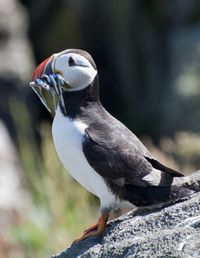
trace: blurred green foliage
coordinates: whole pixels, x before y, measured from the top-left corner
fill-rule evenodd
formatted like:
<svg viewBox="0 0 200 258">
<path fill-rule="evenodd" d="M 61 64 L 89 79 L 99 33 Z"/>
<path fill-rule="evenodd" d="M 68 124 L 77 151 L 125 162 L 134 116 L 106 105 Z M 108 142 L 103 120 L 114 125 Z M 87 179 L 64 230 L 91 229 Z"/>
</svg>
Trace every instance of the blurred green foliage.
<svg viewBox="0 0 200 258">
<path fill-rule="evenodd" d="M 73 179 L 64 169 L 59 161 L 54 148 L 51 135 L 51 125 L 47 122 L 43 122 L 40 126 L 39 130 L 41 137 L 41 146 L 40 150 L 36 144 L 29 113 L 23 103 L 20 103 L 13 99 L 11 107 L 15 107 L 21 115 L 19 116 L 12 112 L 18 134 L 18 147 L 24 174 L 23 176 L 26 189 L 31 196 L 32 204 L 27 217 L 11 227 L 11 231 L 13 239 L 13 244 L 20 248 L 19 257 L 15 255 L 16 258 L 50 257 L 53 254 L 65 248 L 72 243 L 73 240 L 80 235 L 82 231 L 97 220 L 98 216 L 98 200 L 77 183 Z M 200 144 L 200 139 L 199 135 L 183 132 L 178 132 L 174 139 L 168 138 L 163 138 L 158 149 L 149 138 L 144 137 L 143 141 L 154 155 L 163 162 L 188 173 L 193 171 L 199 162 Z"/>
<path fill-rule="evenodd" d="M 12 112 L 15 123 L 17 133 L 17 143 L 20 157 L 23 168 L 23 177 L 26 189 L 31 196 L 32 206 L 25 221 L 21 221 L 16 225 L 12 227 L 12 232 L 15 242 L 20 248 L 24 258 L 35 257 L 47 257 L 67 246 L 87 227 L 92 223 L 96 222 L 98 215 L 98 203 L 96 199 L 89 194 L 86 190 L 73 180 L 73 178 L 65 171 L 57 157 L 53 144 L 51 134 L 51 126 L 46 122 L 42 123 L 39 129 L 41 137 L 41 149 L 36 144 L 36 140 L 34 136 L 32 124 L 29 114 L 24 104 L 12 99 L 11 109 L 13 108 L 19 112 L 20 116 L 16 112 Z"/>
</svg>

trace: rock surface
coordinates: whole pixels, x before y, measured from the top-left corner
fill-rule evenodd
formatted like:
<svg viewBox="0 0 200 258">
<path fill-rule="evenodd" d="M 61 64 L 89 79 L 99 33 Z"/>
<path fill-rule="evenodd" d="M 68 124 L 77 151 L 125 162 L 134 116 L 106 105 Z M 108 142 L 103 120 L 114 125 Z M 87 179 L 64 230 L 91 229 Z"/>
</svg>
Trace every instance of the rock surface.
<svg viewBox="0 0 200 258">
<path fill-rule="evenodd" d="M 55 258 L 65 258 L 82 257 L 87 258 L 91 257 L 112 258 L 123 257 L 128 258 L 137 257 L 169 257 L 200 258 L 200 191 L 188 199 L 163 207 L 147 209 L 134 210 L 127 214 L 109 223 L 105 233 L 102 237 L 92 237 L 73 245 L 58 255 L 52 256 Z M 200 189 L 200 171 L 190 177 L 190 188 Z M 196 182 L 192 182 L 194 178 Z"/>
</svg>

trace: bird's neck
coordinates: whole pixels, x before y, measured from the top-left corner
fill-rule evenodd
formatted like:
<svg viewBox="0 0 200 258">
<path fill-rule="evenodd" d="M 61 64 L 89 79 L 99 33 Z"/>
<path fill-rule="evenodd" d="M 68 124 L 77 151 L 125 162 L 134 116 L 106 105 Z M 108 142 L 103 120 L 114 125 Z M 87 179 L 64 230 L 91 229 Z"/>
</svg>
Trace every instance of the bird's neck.
<svg viewBox="0 0 200 258">
<path fill-rule="evenodd" d="M 73 91 L 69 92 L 65 91 L 63 94 L 64 101 L 65 105 L 66 113 L 64 111 L 62 106 L 60 104 L 61 111 L 63 114 L 64 115 L 72 119 L 79 115 L 82 111 L 82 110 L 93 103 L 99 103 L 99 87 L 98 76 L 96 76 L 94 80 L 89 86 L 82 90 L 78 91 Z"/>
</svg>

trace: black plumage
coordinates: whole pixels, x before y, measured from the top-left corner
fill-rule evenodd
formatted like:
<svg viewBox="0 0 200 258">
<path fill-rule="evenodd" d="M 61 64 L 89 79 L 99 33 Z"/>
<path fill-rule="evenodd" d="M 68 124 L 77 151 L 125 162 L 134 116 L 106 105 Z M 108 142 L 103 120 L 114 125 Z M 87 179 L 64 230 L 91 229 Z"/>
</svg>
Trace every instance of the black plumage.
<svg viewBox="0 0 200 258">
<path fill-rule="evenodd" d="M 83 152 L 89 164 L 94 168 L 96 172 L 102 176 L 107 184 L 115 195 L 122 200 L 126 200 L 137 206 L 149 205 L 165 201 L 170 198 L 173 194 L 171 191 L 171 185 L 174 177 L 179 177 L 184 176 L 179 172 L 174 170 L 164 165 L 157 161 L 141 142 L 127 127 L 111 115 L 104 109 L 99 100 L 98 77 L 96 77 L 93 83 L 83 90 L 70 92 L 64 92 L 64 98 L 66 105 L 66 115 L 72 119 L 78 119 L 88 125 L 88 127 L 85 131 L 85 136 L 83 142 Z M 161 179 L 158 185 L 153 185 L 143 178 L 151 173 L 153 168 L 162 171 Z M 181 195 L 184 195 L 184 191 L 181 191 Z"/>
<path fill-rule="evenodd" d="M 52 130 L 56 149 L 59 156 L 62 162 L 72 175 L 78 181 L 87 189 L 99 197 L 101 204 L 101 216 L 98 223 L 88 229 L 77 241 L 83 240 L 89 236 L 96 236 L 103 233 L 108 219 L 110 210 L 117 208 L 126 203 L 138 206 L 147 206 L 165 202 L 170 199 L 175 200 L 192 194 L 194 192 L 180 186 L 172 184 L 174 177 L 183 177 L 181 173 L 170 168 L 157 161 L 142 143 L 127 127 L 107 112 L 101 104 L 99 97 L 99 85 L 98 76 L 95 63 L 91 56 L 86 52 L 82 50 L 72 49 L 68 49 L 52 56 L 39 65 L 36 69 L 33 75 L 33 81 L 30 85 L 39 96 L 43 103 L 45 103 L 40 91 L 42 87 L 49 90 L 52 95 L 57 94 L 59 99 L 59 107 L 56 111 Z M 46 79 L 45 83 L 49 83 L 49 87 L 43 85 L 42 77 L 45 73 Z M 75 160 L 73 153 L 78 154 Z"/>
</svg>

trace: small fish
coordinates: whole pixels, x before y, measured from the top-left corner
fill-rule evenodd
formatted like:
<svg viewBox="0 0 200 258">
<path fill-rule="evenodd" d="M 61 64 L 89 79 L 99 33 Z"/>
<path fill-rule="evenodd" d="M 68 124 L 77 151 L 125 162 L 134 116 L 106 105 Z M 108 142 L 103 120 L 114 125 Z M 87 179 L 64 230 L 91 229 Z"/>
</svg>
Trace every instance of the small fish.
<svg viewBox="0 0 200 258">
<path fill-rule="evenodd" d="M 65 113 L 66 113 L 65 102 L 64 104 L 63 93 L 63 86 L 67 83 L 64 79 L 60 74 L 50 74 L 48 75 L 44 74 L 41 78 L 34 80 L 36 81 L 31 81 L 29 85 L 37 95 L 42 103 L 47 109 L 50 113 L 51 111 L 51 110 L 48 105 L 42 92 L 44 88 L 49 94 L 53 102 L 54 110 L 56 110 L 57 106 L 56 97 L 58 96 L 59 101 L 61 104 Z"/>
</svg>

